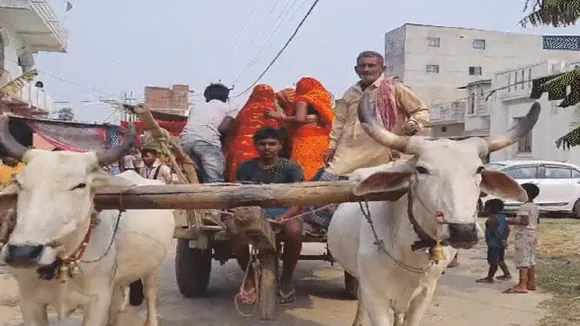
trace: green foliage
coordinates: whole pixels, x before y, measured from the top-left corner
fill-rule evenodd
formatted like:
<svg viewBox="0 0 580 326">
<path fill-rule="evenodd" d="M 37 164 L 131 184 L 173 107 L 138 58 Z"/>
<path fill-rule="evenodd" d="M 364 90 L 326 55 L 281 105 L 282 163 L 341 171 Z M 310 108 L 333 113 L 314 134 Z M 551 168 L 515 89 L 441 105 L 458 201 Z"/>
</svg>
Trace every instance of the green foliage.
<svg viewBox="0 0 580 326">
<path fill-rule="evenodd" d="M 565 27 L 573 25 L 580 19 L 580 0 L 526 0 L 524 11 L 528 14 L 519 22 L 521 26 L 525 27 L 529 24 L 535 27 L 540 26 Z"/>
</svg>

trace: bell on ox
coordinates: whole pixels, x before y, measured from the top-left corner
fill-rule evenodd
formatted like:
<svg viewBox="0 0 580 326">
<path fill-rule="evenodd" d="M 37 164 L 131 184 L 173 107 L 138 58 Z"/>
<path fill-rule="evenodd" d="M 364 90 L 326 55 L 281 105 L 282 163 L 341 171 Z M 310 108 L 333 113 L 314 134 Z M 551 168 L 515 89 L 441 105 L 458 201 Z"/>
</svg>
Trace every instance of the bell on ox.
<svg viewBox="0 0 580 326">
<path fill-rule="evenodd" d="M 431 259 L 432 260 L 437 264 L 441 261 L 443 261 L 447 259 L 443 251 L 443 247 L 441 245 L 439 241 L 438 240 L 435 246 L 434 246 L 430 249 Z"/>
</svg>

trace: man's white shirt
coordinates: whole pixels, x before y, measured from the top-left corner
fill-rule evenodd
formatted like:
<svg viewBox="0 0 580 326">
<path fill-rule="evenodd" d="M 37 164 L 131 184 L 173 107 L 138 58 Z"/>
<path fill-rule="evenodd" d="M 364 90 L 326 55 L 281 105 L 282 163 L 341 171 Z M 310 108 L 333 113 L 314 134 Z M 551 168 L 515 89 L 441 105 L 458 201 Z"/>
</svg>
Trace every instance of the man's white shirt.
<svg viewBox="0 0 580 326">
<path fill-rule="evenodd" d="M 183 143 L 191 142 L 201 140 L 217 146 L 221 146 L 220 139 L 220 135 L 218 128 L 220 124 L 227 115 L 235 119 L 239 111 L 227 103 L 217 100 L 212 100 L 196 105 L 195 107 L 189 114 L 188 120 L 185 127 L 182 132 L 180 138 Z"/>
</svg>

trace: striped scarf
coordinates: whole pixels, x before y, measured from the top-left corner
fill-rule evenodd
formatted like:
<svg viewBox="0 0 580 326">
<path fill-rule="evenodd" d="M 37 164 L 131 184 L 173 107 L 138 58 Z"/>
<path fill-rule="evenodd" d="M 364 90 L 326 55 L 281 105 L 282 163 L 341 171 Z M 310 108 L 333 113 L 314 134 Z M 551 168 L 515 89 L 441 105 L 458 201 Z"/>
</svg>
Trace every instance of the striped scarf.
<svg viewBox="0 0 580 326">
<path fill-rule="evenodd" d="M 387 130 L 393 132 L 396 126 L 397 120 L 397 106 L 396 101 L 394 95 L 394 91 L 393 86 L 401 80 L 397 77 L 393 77 L 391 78 L 385 78 L 381 83 L 378 89 L 377 100 L 377 108 L 376 113 L 377 119 L 383 122 L 383 124 Z"/>
</svg>

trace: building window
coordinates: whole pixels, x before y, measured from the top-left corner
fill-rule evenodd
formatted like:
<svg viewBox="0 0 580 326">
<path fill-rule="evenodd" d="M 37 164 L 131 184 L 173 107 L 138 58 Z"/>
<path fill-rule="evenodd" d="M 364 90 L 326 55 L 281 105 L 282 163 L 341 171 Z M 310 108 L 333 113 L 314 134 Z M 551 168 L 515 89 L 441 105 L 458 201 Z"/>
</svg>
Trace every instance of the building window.
<svg viewBox="0 0 580 326">
<path fill-rule="evenodd" d="M 525 87 L 525 72 L 523 69 L 521 72 L 521 89 L 524 89 Z"/>
<path fill-rule="evenodd" d="M 509 93 L 511 90 L 511 73 L 508 73 L 507 84 L 508 84 L 507 87 L 508 87 L 507 90 Z"/>
<path fill-rule="evenodd" d="M 468 115 L 473 115 L 475 112 L 475 93 L 471 93 L 469 98 L 469 102 Z"/>
<path fill-rule="evenodd" d="M 439 48 L 440 46 L 440 38 L 438 37 L 428 37 L 427 40 L 428 46 L 431 47 L 435 47 Z"/>
<path fill-rule="evenodd" d="M 482 67 L 478 66 L 473 66 L 469 67 L 469 75 L 477 76 L 481 76 L 482 74 Z"/>
<path fill-rule="evenodd" d="M 426 68 L 426 72 L 429 73 L 439 73 L 439 65 L 427 65 Z"/>
<path fill-rule="evenodd" d="M 514 90 L 517 91 L 518 79 L 518 75 L 517 71 L 515 72 L 514 73 Z"/>
<path fill-rule="evenodd" d="M 543 36 L 543 50 L 561 50 L 576 51 L 580 51 L 580 36 Z"/>
<path fill-rule="evenodd" d="M 523 137 L 519 139 L 518 144 L 517 152 L 520 153 L 531 153 L 532 151 L 532 131 L 531 131 Z M 514 120 L 515 124 L 519 124 L 523 118 L 519 117 L 520 118 L 514 118 Z"/>
<path fill-rule="evenodd" d="M 486 49 L 486 40 L 484 39 L 474 39 L 472 43 L 472 45 L 473 49 L 477 49 L 484 50 Z"/>
<path fill-rule="evenodd" d="M 531 89 L 532 85 L 532 70 L 531 67 L 528 71 L 528 87 L 530 87 Z"/>
<path fill-rule="evenodd" d="M 443 133 L 447 132 L 447 130 L 446 126 L 442 126 L 441 128 L 441 132 Z"/>
</svg>

